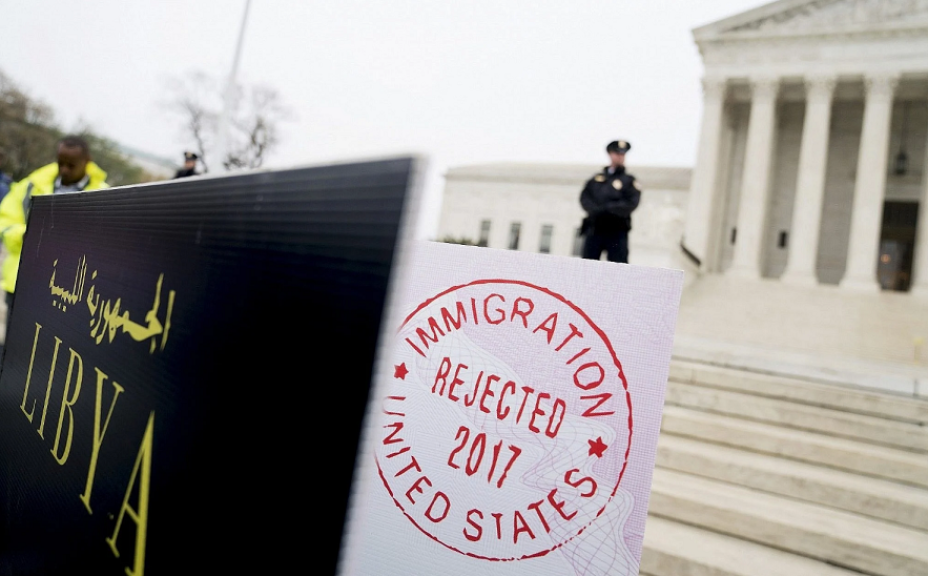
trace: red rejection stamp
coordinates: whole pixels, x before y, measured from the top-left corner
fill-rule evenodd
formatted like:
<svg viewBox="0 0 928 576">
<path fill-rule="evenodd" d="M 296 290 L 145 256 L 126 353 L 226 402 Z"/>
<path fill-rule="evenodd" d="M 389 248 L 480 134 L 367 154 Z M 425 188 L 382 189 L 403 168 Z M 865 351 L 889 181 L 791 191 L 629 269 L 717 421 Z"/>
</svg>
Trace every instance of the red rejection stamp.
<svg viewBox="0 0 928 576">
<path fill-rule="evenodd" d="M 514 561 L 543 556 L 576 538 L 601 516 L 618 489 L 627 463 L 633 427 L 631 402 L 624 373 L 608 337 L 584 311 L 563 296 L 545 288 L 517 280 L 489 279 L 451 287 L 420 304 L 404 321 L 396 335 L 389 357 L 393 368 L 388 395 L 384 398 L 375 454 L 379 475 L 397 507 L 419 530 L 438 543 L 464 555 L 492 561 Z"/>
</svg>

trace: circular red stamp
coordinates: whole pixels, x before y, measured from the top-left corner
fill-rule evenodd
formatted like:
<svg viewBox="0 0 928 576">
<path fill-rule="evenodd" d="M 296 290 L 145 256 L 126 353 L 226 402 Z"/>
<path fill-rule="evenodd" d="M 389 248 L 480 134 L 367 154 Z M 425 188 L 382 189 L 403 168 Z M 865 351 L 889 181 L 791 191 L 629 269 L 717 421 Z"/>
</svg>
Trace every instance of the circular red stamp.
<svg viewBox="0 0 928 576">
<path fill-rule="evenodd" d="M 390 351 L 392 374 L 388 393 L 383 402 L 375 454 L 379 475 L 397 507 L 422 532 L 440 544 L 467 556 L 494 561 L 511 561 L 543 556 L 579 536 L 600 517 L 619 487 L 627 462 L 632 432 L 632 408 L 624 373 L 608 337 L 583 310 L 561 295 L 543 287 L 516 280 L 488 279 L 452 287 L 421 303 L 401 324 Z"/>
</svg>

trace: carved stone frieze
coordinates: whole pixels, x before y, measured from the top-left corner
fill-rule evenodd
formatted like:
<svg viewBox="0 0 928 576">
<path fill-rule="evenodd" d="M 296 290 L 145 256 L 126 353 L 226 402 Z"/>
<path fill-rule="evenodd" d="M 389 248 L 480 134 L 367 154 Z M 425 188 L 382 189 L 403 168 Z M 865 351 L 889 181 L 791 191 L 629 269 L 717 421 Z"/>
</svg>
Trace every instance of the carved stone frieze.
<svg viewBox="0 0 928 576">
<path fill-rule="evenodd" d="M 894 22 L 909 23 L 915 20 L 928 20 L 928 0 L 813 0 L 805 4 L 730 28 L 727 32 L 772 31 L 806 31 L 822 29 L 837 29 L 864 25 L 869 26 Z"/>
</svg>

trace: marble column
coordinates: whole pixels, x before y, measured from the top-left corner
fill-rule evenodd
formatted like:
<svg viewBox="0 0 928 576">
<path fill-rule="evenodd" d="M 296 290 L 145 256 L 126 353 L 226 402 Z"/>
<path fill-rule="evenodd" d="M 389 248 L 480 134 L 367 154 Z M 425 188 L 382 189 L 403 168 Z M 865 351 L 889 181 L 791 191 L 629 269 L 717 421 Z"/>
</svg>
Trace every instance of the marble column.
<svg viewBox="0 0 928 576">
<path fill-rule="evenodd" d="M 702 122 L 697 154 L 697 160 L 693 173 L 687 209 L 683 242 L 684 246 L 701 260 L 701 269 L 707 267 L 712 247 L 711 237 L 717 194 L 720 149 L 727 84 L 725 79 L 720 77 L 707 77 L 702 80 L 704 96 Z"/>
<path fill-rule="evenodd" d="M 815 269 L 817 257 L 829 142 L 829 137 L 832 101 L 836 80 L 834 76 L 825 75 L 806 78 L 806 106 L 800 152 L 796 192 L 793 209 L 787 266 L 780 280 L 786 283 L 802 285 L 816 285 L 817 281 Z"/>
<path fill-rule="evenodd" d="M 760 261 L 770 181 L 770 176 L 774 145 L 777 96 L 780 81 L 776 78 L 765 77 L 752 80 L 752 102 L 748 129 L 743 177 L 737 221 L 737 229 L 733 260 L 727 274 L 747 278 L 760 278 Z"/>
<path fill-rule="evenodd" d="M 893 98 L 899 76 L 891 75 L 873 75 L 865 78 L 866 97 L 852 209 L 846 272 L 839 285 L 844 289 L 875 292 L 879 290 L 876 274 L 879 239 L 881 228 L 886 179 Z"/>
<path fill-rule="evenodd" d="M 913 279 L 910 291 L 915 294 L 928 298 L 928 144 L 926 144 L 926 155 L 923 170 L 922 188 L 918 210 L 917 235 L 913 258 Z"/>
</svg>

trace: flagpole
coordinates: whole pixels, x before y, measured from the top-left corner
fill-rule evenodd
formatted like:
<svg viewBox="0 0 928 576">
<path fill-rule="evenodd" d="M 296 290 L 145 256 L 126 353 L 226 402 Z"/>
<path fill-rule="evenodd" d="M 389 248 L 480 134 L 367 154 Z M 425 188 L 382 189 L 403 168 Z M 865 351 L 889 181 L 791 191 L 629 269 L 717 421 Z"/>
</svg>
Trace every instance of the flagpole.
<svg viewBox="0 0 928 576">
<path fill-rule="evenodd" d="M 234 55 L 232 66 L 226 85 L 223 91 L 223 106 L 219 124 L 219 164 L 223 165 L 230 153 L 230 125 L 235 94 L 237 75 L 241 56 L 247 21 L 251 0 L 246 0 L 245 7 Z"/>
</svg>

